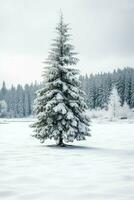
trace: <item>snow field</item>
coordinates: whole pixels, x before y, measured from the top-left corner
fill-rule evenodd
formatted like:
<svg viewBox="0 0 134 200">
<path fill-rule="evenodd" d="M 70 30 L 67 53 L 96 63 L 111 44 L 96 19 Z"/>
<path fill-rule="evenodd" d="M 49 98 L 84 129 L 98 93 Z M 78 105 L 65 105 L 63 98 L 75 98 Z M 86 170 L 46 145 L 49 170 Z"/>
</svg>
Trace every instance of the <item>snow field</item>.
<svg viewBox="0 0 134 200">
<path fill-rule="evenodd" d="M 47 141 L 43 144 L 40 144 L 39 141 L 31 137 L 32 130 L 29 126 L 32 122 L 10 121 L 6 123 L 1 123 L 0 128 L 0 200 L 8 199 L 11 200 L 64 200 L 110 200 L 134 200 L 134 132 L 133 134 L 134 127 L 134 123 L 122 122 L 101 122 L 93 121 L 91 128 L 92 137 L 87 138 L 87 140 L 83 142 L 75 142 L 72 146 L 65 148 L 56 147 L 54 141 Z"/>
</svg>

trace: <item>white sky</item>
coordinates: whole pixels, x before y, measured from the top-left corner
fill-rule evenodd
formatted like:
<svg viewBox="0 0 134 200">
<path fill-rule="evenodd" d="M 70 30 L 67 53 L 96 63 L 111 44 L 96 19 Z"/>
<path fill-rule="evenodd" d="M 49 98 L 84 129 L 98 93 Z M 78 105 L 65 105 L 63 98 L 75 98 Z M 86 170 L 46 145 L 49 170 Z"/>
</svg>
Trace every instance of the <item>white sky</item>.
<svg viewBox="0 0 134 200">
<path fill-rule="evenodd" d="M 41 75 L 44 65 L 42 63 L 47 57 L 51 42 L 55 36 L 54 29 L 59 18 L 59 10 L 62 9 L 64 15 L 65 21 L 70 24 L 73 41 L 76 50 L 79 54 L 78 56 L 80 60 L 78 66 L 82 73 L 92 73 L 110 71 L 118 67 L 122 68 L 125 66 L 134 66 L 134 22 L 133 24 L 134 16 L 134 0 L 11 0 L 0 0 L 0 86 L 3 80 L 5 80 L 8 86 L 19 83 L 29 83 L 36 80 L 41 82 L 42 78 Z"/>
</svg>

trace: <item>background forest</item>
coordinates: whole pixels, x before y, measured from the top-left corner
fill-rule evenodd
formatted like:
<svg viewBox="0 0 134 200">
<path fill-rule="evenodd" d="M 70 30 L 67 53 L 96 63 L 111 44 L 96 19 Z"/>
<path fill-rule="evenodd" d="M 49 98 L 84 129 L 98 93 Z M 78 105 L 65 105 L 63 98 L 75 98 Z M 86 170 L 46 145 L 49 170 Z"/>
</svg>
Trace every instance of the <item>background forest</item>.
<svg viewBox="0 0 134 200">
<path fill-rule="evenodd" d="M 134 108 L 134 69 L 129 67 L 128 68 L 124 68 L 123 70 L 120 69 L 116 70 L 112 73 L 104 73 L 94 74 L 96 75 L 91 74 L 90 76 L 86 75 L 82 76 L 82 74 L 79 78 L 81 82 L 81 86 L 82 88 L 85 92 L 85 97 L 88 107 L 90 110 L 99 109 L 107 110 L 108 108 L 109 98 L 113 87 L 115 86 L 117 89 L 120 99 L 121 106 L 123 106 L 124 102 L 128 104 L 131 109 Z M 24 86 L 20 85 L 20 84 L 15 87 L 12 85 L 10 89 L 7 88 L 5 82 L 3 82 L 3 85 L 0 91 L 0 116 L 3 117 L 27 117 L 31 115 L 33 115 L 33 103 L 36 95 L 36 91 L 40 88 L 41 88 L 42 84 L 36 82 L 29 85 L 30 84 L 25 84 Z"/>
</svg>

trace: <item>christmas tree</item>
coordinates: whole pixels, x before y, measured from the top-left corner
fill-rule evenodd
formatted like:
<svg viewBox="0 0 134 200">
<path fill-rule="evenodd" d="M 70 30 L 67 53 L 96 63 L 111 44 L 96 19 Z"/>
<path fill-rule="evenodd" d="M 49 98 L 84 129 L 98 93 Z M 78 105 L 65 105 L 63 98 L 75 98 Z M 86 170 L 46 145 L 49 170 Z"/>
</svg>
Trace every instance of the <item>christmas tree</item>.
<svg viewBox="0 0 134 200">
<path fill-rule="evenodd" d="M 80 72 L 76 69 L 72 68 L 72 66 L 77 64 L 78 60 L 75 56 L 76 56 L 73 45 L 69 43 L 70 41 L 69 27 L 68 24 L 64 24 L 63 15 L 61 14 L 59 23 L 56 28 L 57 36 L 52 45 L 48 58 L 45 63 L 46 65 L 43 75 L 44 79 L 44 87 L 37 91 L 37 97 L 35 101 L 35 107 L 34 109 L 37 116 L 37 121 L 32 125 L 36 134 L 32 135 L 42 142 L 44 142 L 47 138 L 56 140 L 58 145 L 64 146 L 64 142 L 72 142 L 76 139 L 77 140 L 85 140 L 85 136 L 90 136 L 89 129 L 89 118 L 86 116 L 85 111 L 87 107 L 83 96 L 84 94 L 81 88 L 80 82 L 78 76 Z"/>
</svg>

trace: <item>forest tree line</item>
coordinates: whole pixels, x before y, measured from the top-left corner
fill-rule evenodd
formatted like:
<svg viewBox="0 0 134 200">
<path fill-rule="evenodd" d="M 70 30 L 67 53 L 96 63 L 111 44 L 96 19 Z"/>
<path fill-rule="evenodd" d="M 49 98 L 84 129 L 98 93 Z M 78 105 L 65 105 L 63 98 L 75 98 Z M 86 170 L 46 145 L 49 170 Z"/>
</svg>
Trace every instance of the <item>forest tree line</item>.
<svg viewBox="0 0 134 200">
<path fill-rule="evenodd" d="M 1 110 L 3 106 L 3 111 L 4 112 L 0 111 L 1 115 L 1 116 L 5 117 L 4 116 L 12 118 L 15 117 L 25 117 L 29 116 L 33 114 L 33 103 L 35 98 L 35 94 L 37 90 L 41 87 L 41 84 L 36 84 L 38 83 L 32 84 L 25 84 L 24 88 L 23 86 L 19 84 L 15 87 L 12 85 L 10 89 L 7 89 L 6 84 L 4 81 L 1 89 L 0 92 L 0 94 Z"/>
<path fill-rule="evenodd" d="M 119 95 L 121 99 L 121 106 L 126 102 L 129 106 L 130 108 L 134 108 L 134 69 L 132 68 L 123 68 L 125 69 L 120 70 L 122 69 L 114 70 L 114 72 L 112 73 L 104 73 L 94 74 L 96 75 L 91 74 L 90 76 L 80 76 L 81 84 L 82 82 L 82 87 L 85 92 L 85 96 L 87 104 L 90 109 L 94 109 L 99 108 L 103 109 L 103 108 L 107 109 L 109 98 L 111 91 L 114 86 L 116 87 Z"/>
<path fill-rule="evenodd" d="M 129 108 L 134 108 L 134 69 L 132 68 L 125 68 L 122 70 L 120 69 L 116 70 L 115 69 L 113 73 L 100 73 L 93 75 L 92 73 L 89 77 L 88 75 L 80 76 L 81 86 L 82 88 L 85 92 L 85 96 L 87 104 L 90 109 L 97 109 L 95 108 L 107 109 L 110 94 L 113 87 L 114 86 L 116 87 L 121 100 L 121 105 L 123 105 L 125 101 L 131 107 Z M 38 83 L 30 84 L 26 84 L 24 87 L 20 84 L 15 87 L 12 85 L 10 89 L 7 89 L 6 84 L 4 81 L 2 87 L 0 90 L 0 102 L 4 102 L 3 106 L 7 107 L 4 110 L 4 115 L 7 117 L 25 117 L 29 116 L 33 114 L 33 103 L 35 98 L 35 94 L 38 89 L 42 87 L 42 84 L 36 84 Z M 0 105 L 0 113 L 2 109 L 2 105 Z"/>
</svg>

